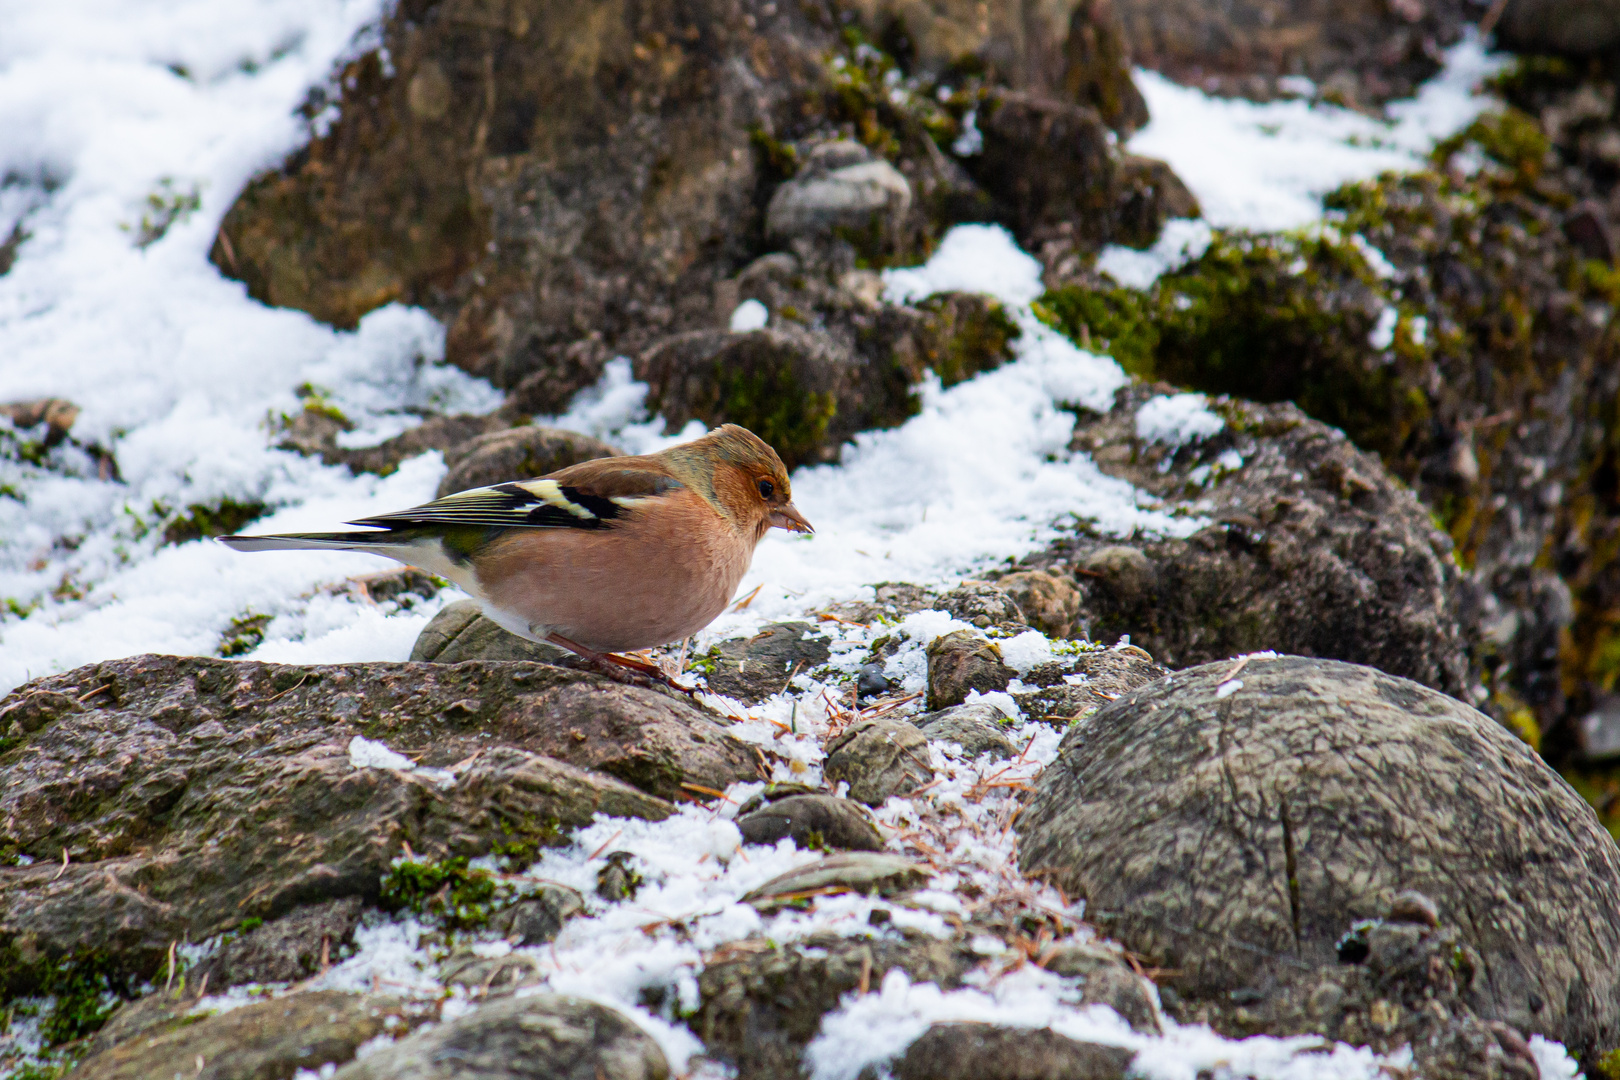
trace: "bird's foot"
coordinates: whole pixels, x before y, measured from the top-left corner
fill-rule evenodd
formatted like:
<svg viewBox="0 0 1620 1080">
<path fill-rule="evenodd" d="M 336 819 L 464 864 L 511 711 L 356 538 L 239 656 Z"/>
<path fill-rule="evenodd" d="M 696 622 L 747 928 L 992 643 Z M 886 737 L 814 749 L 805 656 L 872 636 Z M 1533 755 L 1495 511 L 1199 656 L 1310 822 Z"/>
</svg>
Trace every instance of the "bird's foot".
<svg viewBox="0 0 1620 1080">
<path fill-rule="evenodd" d="M 596 652 L 555 633 L 548 636 L 546 640 L 573 652 L 609 678 L 631 685 L 648 681 L 688 695 L 695 694 L 695 689 L 678 684 L 660 665 L 641 659 L 616 653 Z"/>
</svg>

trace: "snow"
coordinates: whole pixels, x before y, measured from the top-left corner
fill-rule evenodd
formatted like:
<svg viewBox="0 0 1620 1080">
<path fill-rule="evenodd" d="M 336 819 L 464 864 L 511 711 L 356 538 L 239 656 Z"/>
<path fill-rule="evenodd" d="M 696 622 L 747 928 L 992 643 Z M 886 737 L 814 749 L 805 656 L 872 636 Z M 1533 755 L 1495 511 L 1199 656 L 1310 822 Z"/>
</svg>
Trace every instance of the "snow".
<svg viewBox="0 0 1620 1080">
<path fill-rule="evenodd" d="M 238 619 L 268 617 L 251 659 L 301 663 L 404 659 L 423 625 L 449 599 L 375 605 L 345 582 L 392 563 L 337 551 L 244 556 L 205 540 L 164 546 L 159 534 L 175 513 L 225 500 L 266 505 L 253 531 L 313 529 L 426 501 L 445 471 L 439 454 L 420 455 L 386 478 L 353 474 L 275 447 L 281 417 L 299 412 L 308 393 L 356 422 L 344 445 L 368 446 L 408 428 L 421 410 L 488 412 L 501 402 L 495 389 L 442 363 L 444 330 L 424 312 L 396 305 L 370 313 L 354 331 L 335 331 L 296 311 L 262 307 L 206 261 L 220 219 L 247 180 L 308 138 L 295 108 L 345 58 L 371 45 L 384 0 L 82 0 L 46 5 L 0 1 L 0 234 L 19 221 L 30 236 L 0 284 L 0 401 L 63 396 L 82 408 L 73 436 L 113 450 L 123 482 L 100 481 L 76 451 L 54 450 L 48 467 L 0 462 L 0 526 L 0 638 L 0 690 L 85 663 L 146 651 L 213 654 Z M 1208 522 L 1172 512 L 1068 448 L 1076 409 L 1106 410 L 1128 377 L 1111 358 L 1080 349 L 1034 317 L 1042 267 L 997 226 L 954 228 L 925 265 L 884 272 L 891 301 L 962 289 L 999 298 L 1021 330 L 1013 362 L 949 389 L 923 384 L 920 414 L 899 428 L 859 435 L 837 463 L 795 473 L 794 500 L 819 530 L 814 537 L 771 536 L 741 587 L 755 598 L 710 627 L 709 640 L 862 596 L 891 579 L 943 587 L 1047 543 L 1080 521 L 1104 535 L 1188 536 Z M 732 818 L 760 784 L 734 785 L 714 808 L 685 805 L 663 823 L 600 818 L 521 873 L 517 886 L 551 879 L 582 891 L 588 907 L 553 944 L 531 951 L 547 990 L 584 996 L 622 1010 L 659 1042 L 676 1070 L 712 1075 L 676 1012 L 696 1005 L 696 974 L 712 949 L 751 936 L 786 944 L 814 935 L 951 934 L 969 895 L 1017 897 L 1078 925 L 1079 909 L 1014 871 L 1013 794 L 1055 757 L 1061 733 L 1021 716 L 1014 698 L 1002 692 L 972 698 L 1001 710 L 1020 756 L 1010 762 L 966 761 L 953 749 L 928 749 L 940 781 L 920 796 L 890 800 L 874 814 L 891 850 L 927 859 L 934 880 L 906 904 L 855 895 L 820 897 L 810 909 L 763 912 L 740 898 L 773 876 L 821 857 L 790 845 L 744 846 Z M 1154 116 L 1129 149 L 1167 159 L 1202 201 L 1204 220 L 1171 223 L 1149 252 L 1108 249 L 1098 267 L 1122 284 L 1141 288 L 1205 250 L 1213 227 L 1292 228 L 1319 220 L 1321 192 L 1386 168 L 1412 168 L 1434 139 L 1464 126 L 1484 104 L 1471 88 L 1496 62 L 1466 41 L 1416 100 L 1391 107 L 1391 124 L 1318 104 L 1220 102 L 1145 72 L 1137 75 Z M 1203 1067 L 1263 1078 L 1373 1078 L 1405 1060 L 1298 1040 L 1231 1040 L 1167 1022 L 1163 1038 L 1138 1036 L 1106 1008 L 1075 1006 L 1060 980 L 1011 960 L 987 934 L 979 943 L 986 963 L 965 988 L 947 992 L 893 975 L 828 1016 L 809 1056 L 818 1077 L 848 1077 L 898 1051 L 935 1019 L 976 1018 L 1056 1030 L 1133 1049 L 1142 1076 L 1189 1080 Z M 833 624 L 832 676 L 796 675 L 791 689 L 754 708 L 704 695 L 735 718 L 734 735 L 775 750 L 774 779 L 819 782 L 824 739 L 849 720 L 844 684 L 880 634 L 899 643 L 884 670 L 908 694 L 924 687 L 927 642 L 966 624 L 929 610 L 884 628 Z M 356 933 L 356 952 L 305 986 L 442 1000 L 445 1020 L 477 1007 L 463 989 L 443 997 L 428 926 L 372 913 Z M 644 453 L 702 434 L 695 423 L 675 432 L 645 413 L 646 390 L 620 358 L 554 422 Z M 1200 394 L 1153 398 L 1135 416 L 1142 438 L 1178 445 L 1222 429 Z M 348 747 L 352 766 L 413 772 L 445 786 L 451 772 L 421 768 L 382 743 L 355 736 Z M 594 896 L 596 872 L 621 851 L 646 882 L 631 903 L 610 904 Z M 1031 631 L 998 641 L 1005 660 L 1020 674 L 1075 647 Z M 176 218 L 163 235 L 137 247 L 150 196 L 175 200 Z M 1568 1080 L 1576 1071 L 1561 1046 L 1531 1039 L 1545 1077 Z M 0 1055 L 37 1049 L 37 1022 L 20 1020 Z M 766 326 L 770 312 L 748 300 L 730 318 L 740 333 Z M 236 990 L 200 1003 L 221 1010 L 256 999 Z M 661 1013 L 642 1004 L 648 988 L 668 992 Z M 970 119 L 959 153 L 975 153 Z"/>
<path fill-rule="evenodd" d="M 1135 430 L 1138 437 L 1148 442 L 1179 446 L 1215 435 L 1224 429 L 1225 422 L 1207 408 L 1207 398 L 1202 394 L 1190 392 L 1172 395 L 1161 395 L 1150 399 L 1139 407 L 1135 415 Z"/>
<path fill-rule="evenodd" d="M 735 308 L 729 320 L 729 328 L 732 332 L 743 333 L 765 328 L 769 320 L 769 311 L 763 303 L 756 299 L 749 299 L 742 302 Z"/>
<path fill-rule="evenodd" d="M 1321 197 L 1339 185 L 1385 172 L 1415 170 L 1436 141 L 1463 128 L 1491 103 L 1474 89 L 1505 62 L 1486 53 L 1475 35 L 1448 49 L 1444 70 L 1411 101 L 1392 104 L 1388 123 L 1348 109 L 1296 99 L 1260 103 L 1213 97 L 1142 69 L 1135 76 L 1153 118 L 1126 144 L 1131 152 L 1167 161 L 1197 197 L 1205 220 L 1214 227 L 1271 230 L 1301 228 L 1322 218 Z"/>
</svg>

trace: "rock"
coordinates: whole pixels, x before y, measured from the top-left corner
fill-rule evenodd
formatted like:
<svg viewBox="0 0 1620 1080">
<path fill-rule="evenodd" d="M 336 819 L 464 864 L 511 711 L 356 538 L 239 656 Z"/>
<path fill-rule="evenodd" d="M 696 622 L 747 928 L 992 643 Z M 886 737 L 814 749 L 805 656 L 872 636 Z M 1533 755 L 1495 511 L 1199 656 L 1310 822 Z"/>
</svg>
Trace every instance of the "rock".
<svg viewBox="0 0 1620 1080">
<path fill-rule="evenodd" d="M 1612 51 L 1620 41 L 1620 15 L 1611 4 L 1598 0 L 1517 0 L 1505 7 L 1497 27 L 1497 40 L 1504 47 L 1518 52 L 1563 54 L 1578 57 L 1598 56 Z"/>
<path fill-rule="evenodd" d="M 668 1080 L 669 1064 L 655 1041 L 633 1022 L 605 1006 L 575 998 L 542 994 L 492 1001 L 455 1020 L 418 1033 L 339 1069 L 333 1080 L 452 1080 L 471 1077 L 494 1080 L 546 1077 L 561 1080 Z"/>
<path fill-rule="evenodd" d="M 644 16 L 619 11 L 592 21 L 557 0 L 521 0 L 497 20 L 469 0 L 390 12 L 379 29 L 376 47 L 355 58 L 307 103 L 307 116 L 324 115 L 309 144 L 249 184 L 228 213 L 210 258 L 258 299 L 346 327 L 389 302 L 425 305 L 447 328 L 446 359 L 505 388 L 528 386 L 521 409 L 549 414 L 599 377 L 607 358 L 639 355 L 658 339 L 713 327 L 722 286 L 760 251 L 768 220 L 791 231 L 809 220 L 839 220 L 831 207 L 884 204 L 883 215 L 902 218 L 876 263 L 922 254 L 954 222 L 985 220 L 989 199 L 948 153 L 984 83 L 1096 106 L 1124 131 L 1143 119 L 1119 27 L 1105 3 L 1059 0 L 1035 16 L 1004 0 L 986 6 L 870 0 L 847 12 L 718 0 Z M 799 180 L 817 148 L 856 133 L 874 158 Z M 963 86 L 962 63 L 976 72 L 973 90 Z M 891 86 L 888 72 L 917 76 Z M 766 195 L 783 191 L 773 215 Z M 841 245 L 853 270 L 855 246 Z"/>
<path fill-rule="evenodd" d="M 964 757 L 975 758 L 987 753 L 994 759 L 1012 757 L 1018 750 L 1002 732 L 1003 713 L 991 706 L 979 704 L 966 704 L 923 715 L 915 720 L 915 725 L 930 742 L 954 743 L 960 746 Z"/>
<path fill-rule="evenodd" d="M 643 883 L 643 878 L 633 866 L 634 857 L 631 853 L 623 851 L 613 851 L 606 856 L 606 865 L 598 870 L 595 892 L 602 899 L 615 903 L 632 899 Z"/>
<path fill-rule="evenodd" d="M 842 142 L 821 149 L 849 148 L 859 160 L 848 164 L 818 168 L 818 155 L 812 155 L 808 169 L 777 187 L 766 209 L 766 236 L 778 241 L 845 234 L 898 238 L 913 197 L 907 178 L 885 160 L 872 160 L 869 152 L 858 143 Z M 885 244 L 879 243 L 878 250 L 894 246 L 894 239 Z"/>
<path fill-rule="evenodd" d="M 839 618 L 863 625 L 882 620 L 897 622 L 918 611 L 935 609 L 941 600 L 923 587 L 906 583 L 881 583 L 873 587 L 874 597 L 872 601 L 853 601 L 835 605 L 828 612 Z"/>
<path fill-rule="evenodd" d="M 822 931 L 800 942 L 782 945 L 756 938 L 723 946 L 698 975 L 701 1004 L 687 1022 L 712 1055 L 736 1068 L 738 1080 L 768 1080 L 801 1075 L 801 1053 L 820 1030 L 823 1015 L 837 1008 L 842 995 L 879 987 L 888 971 L 902 969 L 914 983 L 934 983 L 944 989 L 954 988 L 979 958 L 961 945 L 924 936 L 904 941 L 885 936 L 860 940 Z"/>
<path fill-rule="evenodd" d="M 481 435 L 510 428 L 512 421 L 506 414 L 433 416 L 414 428 L 371 447 L 347 448 L 339 445 L 338 434 L 354 429 L 353 424 L 322 401 L 313 399 L 306 402 L 304 410 L 285 424 L 279 444 L 281 448 L 320 458 L 328 465 L 344 465 L 356 474 L 364 472 L 385 476 L 392 474 L 404 460 L 434 450 L 447 451 Z"/>
<path fill-rule="evenodd" d="M 548 943 L 556 938 L 566 920 L 585 911 L 584 899 L 578 892 L 565 886 L 549 882 L 541 884 L 535 894 L 526 896 L 497 912 L 490 920 L 489 927 L 516 946 L 531 946 Z"/>
<path fill-rule="evenodd" d="M 1113 602 L 1124 607 L 1140 604 L 1155 597 L 1158 584 L 1157 566 L 1140 548 L 1124 545 L 1110 545 L 1088 552 L 1078 565 L 1080 570 L 1098 583 L 1099 588 L 1106 590 Z"/>
<path fill-rule="evenodd" d="M 805 784 L 794 782 L 767 782 L 763 788 L 744 802 L 738 809 L 737 818 L 741 818 L 778 800 L 798 795 L 822 794 L 819 789 Z"/>
<path fill-rule="evenodd" d="M 927 646 L 928 682 L 927 704 L 930 710 L 937 710 L 964 703 L 971 689 L 983 693 L 1006 690 L 1015 672 L 1003 663 L 1000 651 L 992 642 L 964 630 L 951 632 L 935 639 Z"/>
<path fill-rule="evenodd" d="M 857 721 L 827 744 L 823 772 L 828 784 L 848 782 L 849 797 L 870 806 L 880 806 L 889 797 L 907 795 L 931 781 L 934 775 L 929 758 L 927 740 L 915 726 L 903 720 L 880 716 Z"/>
<path fill-rule="evenodd" d="M 1098 641 L 1127 636 L 1168 668 L 1176 668 L 1264 650 L 1280 650 L 1366 664 L 1452 694 L 1465 696 L 1476 683 L 1463 633 L 1464 583 L 1451 554 L 1451 540 L 1436 528 L 1428 510 L 1373 455 L 1357 450 L 1342 434 L 1304 416 L 1292 405 L 1255 405 L 1223 398 L 1210 402 L 1219 431 L 1175 445 L 1143 438 L 1136 430 L 1137 413 L 1169 388 L 1143 385 L 1121 390 L 1112 411 L 1080 420 L 1071 446 L 1091 456 L 1101 470 L 1161 497 L 1164 511 L 1198 513 L 1210 523 L 1190 536 L 1120 545 L 1100 537 L 1065 538 L 1021 565 L 1074 576 L 1083 596 L 1080 619 Z"/>
<path fill-rule="evenodd" d="M 524 953 L 513 953 L 497 957 L 484 957 L 468 950 L 451 956 L 441 963 L 438 970 L 439 981 L 447 986 L 461 986 L 482 996 L 496 996 L 525 987 L 543 983 L 544 979 L 534 958 Z"/>
<path fill-rule="evenodd" d="M 529 641 L 509 632 L 484 615 L 476 600 L 460 600 L 447 605 L 423 629 L 412 648 L 410 660 L 416 662 L 458 663 L 469 660 L 555 663 L 571 655 L 566 650 L 548 644 Z"/>
<path fill-rule="evenodd" d="M 627 687 L 584 672 L 537 664 L 350 664 L 305 668 L 189 657 L 140 656 L 88 666 L 28 684 L 0 705 L 0 847 L 38 860 L 31 866 L 0 866 L 0 995 L 27 995 L 72 958 L 86 956 L 146 978 L 161 969 L 170 943 L 236 930 L 244 917 L 275 919 L 305 904 L 351 896 L 377 900 L 379 883 L 406 842 L 423 861 L 530 849 L 563 841 L 569 829 L 605 814 L 662 819 L 671 804 L 591 767 L 613 770 L 671 796 L 683 781 L 719 787 L 755 774 L 754 757 L 707 712 L 661 691 Z M 357 767 L 351 748 L 358 735 L 416 759 L 416 768 Z M 544 754 L 567 754 L 575 765 Z"/>
<path fill-rule="evenodd" d="M 1476 21 L 1483 9 L 1452 0 L 1388 3 L 1383 0 L 1355 0 L 1337 5 L 1297 2 L 1279 4 L 1263 0 L 1239 0 L 1216 8 L 1191 0 L 1114 0 L 1136 63 L 1212 93 L 1264 100 L 1298 93 L 1298 76 L 1339 89 L 1338 100 L 1365 107 L 1414 94 L 1418 85 L 1439 70 L 1440 49 L 1457 41 L 1467 25 Z"/>
<path fill-rule="evenodd" d="M 81 411 L 76 404 L 64 398 L 39 398 L 0 403 L 0 444 L 0 459 L 69 475 L 92 477 L 101 481 L 118 481 L 120 477 L 117 463 L 111 451 L 94 442 L 77 440 L 70 432 Z M 13 228 L 11 238 L 0 243 L 0 276 L 4 275 L 19 236 L 25 236 L 20 223 Z"/>
<path fill-rule="evenodd" d="M 930 877 L 930 873 L 914 860 L 899 855 L 863 851 L 834 854 L 779 875 L 743 896 L 741 900 L 766 907 L 790 902 L 802 894 L 847 891 L 870 895 L 893 896 L 919 886 Z"/>
<path fill-rule="evenodd" d="M 1467 996 L 1477 1014 L 1565 1043 L 1576 1053 L 1613 1044 L 1620 1031 L 1620 919 L 1620 852 L 1573 791 L 1523 744 L 1485 716 L 1416 683 L 1338 662 L 1285 657 L 1204 665 L 1145 686 L 1072 728 L 1017 824 L 1023 869 L 1038 869 L 1127 947 L 1181 973 L 1171 983 L 1184 1000 L 1213 1000 L 1302 970 L 1268 962 L 1268 955 L 1289 954 L 1306 969 L 1337 967 L 1346 925 L 1384 915 L 1399 892 L 1421 890 L 1483 962 Z M 1422 936 L 1422 924 L 1390 923 Z"/>
<path fill-rule="evenodd" d="M 1111 1008 L 1129 1023 L 1133 1029 L 1146 1034 L 1160 1034 L 1162 1029 L 1154 1001 L 1147 988 L 1149 982 L 1126 964 L 1119 949 L 1090 943 L 1069 942 L 1052 946 L 1040 959 L 1045 969 L 1056 974 L 1076 979 L 1081 985 L 1083 1004 L 1103 1004 Z"/>
<path fill-rule="evenodd" d="M 83 1061 L 72 1075 L 90 1080 L 147 1080 L 171 1075 L 176 1065 L 183 1063 L 188 1075 L 214 1080 L 254 1077 L 289 1077 L 300 1068 L 316 1072 L 325 1064 L 350 1062 L 359 1046 L 380 1035 L 404 1035 L 428 1016 L 388 997 L 332 991 L 308 991 L 244 1006 L 197 1019 L 189 1014 L 190 1001 L 176 1006 L 165 1021 L 150 1025 Z"/>
<path fill-rule="evenodd" d="M 854 801 L 823 794 L 802 794 L 774 800 L 762 807 L 738 818 L 736 824 L 746 844 L 773 844 L 785 835 L 801 848 L 828 848 L 840 850 L 879 851 L 884 847 L 882 838 L 861 806 Z"/>
<path fill-rule="evenodd" d="M 1138 687 L 1168 675 L 1167 669 L 1155 663 L 1148 653 L 1132 645 L 1085 652 L 1035 667 L 1021 677 L 1023 684 L 1041 689 L 1014 694 L 1014 699 L 1026 716 L 1064 727 Z M 1079 676 L 1073 683 L 1068 681 L 1069 676 Z"/>
<path fill-rule="evenodd" d="M 1003 575 L 994 584 L 1015 603 L 1023 619 L 1033 628 L 1054 639 L 1085 637 L 1084 627 L 1077 626 L 1081 602 L 1081 594 L 1072 579 L 1042 571 L 1022 571 Z"/>
<path fill-rule="evenodd" d="M 69 400 L 60 398 L 42 398 L 0 404 L 0 418 L 7 419 L 16 429 L 28 429 L 44 424 L 46 431 L 43 445 L 48 448 L 59 444 L 66 439 L 80 412 L 79 407 Z"/>
<path fill-rule="evenodd" d="M 1397 895 L 1391 903 L 1389 910 L 1385 917 L 1391 923 L 1405 922 L 1436 928 L 1440 923 L 1438 908 L 1432 900 L 1422 893 L 1415 890 L 1407 890 Z"/>
<path fill-rule="evenodd" d="M 1047 1029 L 1004 1027 L 982 1022 L 936 1022 L 889 1065 L 896 1080 L 1123 1080 L 1134 1054 L 1131 1050 L 1077 1041 Z"/>
<path fill-rule="evenodd" d="M 1026 624 L 1024 614 L 1012 596 L 998 585 L 986 582 L 969 581 L 963 583 L 943 596 L 939 603 L 939 608 L 948 612 L 954 617 L 982 628 L 1003 625 L 1021 626 Z"/>
<path fill-rule="evenodd" d="M 712 666 L 704 675 L 710 690 L 749 704 L 755 704 L 783 691 L 794 674 L 811 672 L 829 659 L 830 651 L 825 638 L 809 623 L 770 623 L 750 638 L 721 641 L 711 652 Z"/>
<path fill-rule="evenodd" d="M 467 489 L 544 476 L 584 461 L 621 455 L 622 451 L 594 438 L 574 432 L 541 426 L 526 425 L 480 434 L 447 450 L 445 456 L 448 471 L 435 494 L 439 498 Z"/>
<path fill-rule="evenodd" d="M 295 982 L 321 970 L 324 963 L 335 963 L 341 959 L 343 946 L 350 943 L 363 906 L 359 896 L 348 897 L 304 907 L 225 942 L 214 954 L 187 973 L 188 982 L 195 987 L 206 975 L 209 985 L 217 991 L 245 983 Z"/>
<path fill-rule="evenodd" d="M 885 664 L 876 662 L 861 665 L 857 672 L 856 685 L 858 697 L 864 701 L 879 697 L 893 689 L 894 685 L 885 672 Z"/>
</svg>

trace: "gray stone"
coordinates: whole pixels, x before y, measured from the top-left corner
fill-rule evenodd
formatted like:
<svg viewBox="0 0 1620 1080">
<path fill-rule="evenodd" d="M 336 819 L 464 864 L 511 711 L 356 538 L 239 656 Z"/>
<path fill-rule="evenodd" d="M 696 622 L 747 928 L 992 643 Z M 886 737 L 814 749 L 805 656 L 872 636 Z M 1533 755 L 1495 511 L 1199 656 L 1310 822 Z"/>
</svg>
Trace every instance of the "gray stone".
<svg viewBox="0 0 1620 1080">
<path fill-rule="evenodd" d="M 1005 690 L 1016 673 L 1003 662 L 999 648 L 987 639 L 965 630 L 942 635 L 927 646 L 928 684 L 927 704 L 930 710 L 939 710 L 964 703 L 971 689 L 983 693 Z"/>
<path fill-rule="evenodd" d="M 746 844 L 771 844 L 785 836 L 791 838 L 797 846 L 804 848 L 817 846 L 841 850 L 880 851 L 883 846 L 883 839 L 859 803 L 826 794 L 799 794 L 775 800 L 737 819 L 736 823 Z"/>
<path fill-rule="evenodd" d="M 870 806 L 880 806 L 888 797 L 907 795 L 931 781 L 934 775 L 929 757 L 927 740 L 914 725 L 903 720 L 880 716 L 858 721 L 827 744 L 823 773 L 829 784 L 847 782 L 849 797 Z"/>
<path fill-rule="evenodd" d="M 245 983 L 293 982 L 318 972 L 324 957 L 329 963 L 340 960 L 342 947 L 351 941 L 363 906 L 357 895 L 301 908 L 222 944 L 217 953 L 187 973 L 188 981 L 197 986 L 206 974 L 209 986 L 218 990 Z"/>
<path fill-rule="evenodd" d="M 410 660 L 420 662 L 459 663 L 468 660 L 554 662 L 569 657 L 568 651 L 552 645 L 529 641 L 509 632 L 484 615 L 477 601 L 468 599 L 453 602 L 440 611 L 420 633 L 410 655 Z"/>
<path fill-rule="evenodd" d="M 485 957 L 469 951 L 454 954 L 439 965 L 438 973 L 440 981 L 446 985 L 459 985 L 480 995 L 497 995 L 511 992 L 522 987 L 539 984 L 544 981 L 537 963 L 532 957 L 524 953 L 512 953 L 498 957 Z"/>
<path fill-rule="evenodd" d="M 787 902 L 800 895 L 828 891 L 844 891 L 891 896 L 918 887 L 929 878 L 930 873 L 916 861 L 901 855 L 872 852 L 846 852 L 827 856 L 819 861 L 795 868 L 768 881 L 745 895 L 742 900 L 764 906 Z"/>
<path fill-rule="evenodd" d="M 914 983 L 932 983 L 948 989 L 958 986 L 963 973 L 983 960 L 961 944 L 921 935 L 904 941 L 889 937 L 851 938 L 823 931 L 803 941 L 782 945 L 756 938 L 725 945 L 697 976 L 702 1004 L 687 1023 L 712 1055 L 736 1068 L 738 1080 L 778 1080 L 807 1074 L 801 1067 L 802 1050 L 819 1032 L 823 1016 L 837 1008 L 843 995 L 877 989 L 890 970 L 903 970 Z"/>
<path fill-rule="evenodd" d="M 116 1043 L 83 1061 L 72 1075 L 83 1080 L 166 1080 L 183 1067 L 183 1076 L 205 1080 L 254 1080 L 292 1076 L 299 1068 L 317 1072 L 325 1064 L 350 1062 L 359 1046 L 381 1034 L 405 1034 L 427 1017 L 424 1009 L 411 1009 L 393 998 L 333 991 L 311 991 L 255 1003 L 199 1019 L 189 1015 L 195 1000 L 176 1001 L 155 993 L 137 1025 L 114 1018 L 104 1033 Z"/>
<path fill-rule="evenodd" d="M 831 654 L 827 642 L 809 622 L 771 623 L 749 638 L 729 639 L 718 644 L 712 655 L 712 667 L 705 676 L 708 687 L 715 692 L 753 705 L 783 691 L 795 672 L 807 672 L 826 662 Z"/>
<path fill-rule="evenodd" d="M 1082 989 L 1082 1004 L 1106 1004 L 1128 1022 L 1134 1030 L 1157 1035 L 1161 1030 L 1158 1014 L 1148 990 L 1148 981 L 1129 967 L 1120 948 L 1100 943 L 1069 941 L 1052 946 L 1041 958 L 1042 966 L 1052 973 L 1076 979 Z"/>
<path fill-rule="evenodd" d="M 490 1002 L 453 1021 L 425 1030 L 340 1069 L 333 1080 L 562 1080 L 668 1080 L 670 1068 L 657 1043 L 632 1021 L 604 1006 L 574 998 L 545 994 L 523 997 L 506 997 Z"/>
<path fill-rule="evenodd" d="M 585 910 L 583 897 L 575 890 L 559 884 L 547 882 L 541 884 L 534 894 L 526 896 L 495 913 L 490 919 L 489 927 L 515 945 L 530 946 L 547 943 L 555 938 L 567 920 Z"/>
<path fill-rule="evenodd" d="M 439 485 L 437 497 L 472 488 L 541 477 L 584 461 L 621 455 L 622 451 L 597 439 L 573 431 L 534 425 L 526 425 L 479 435 L 446 451 L 447 473 Z"/>
<path fill-rule="evenodd" d="M 1077 1041 L 1047 1029 L 1007 1027 L 978 1022 L 935 1023 L 890 1064 L 895 1080 L 1123 1080 L 1134 1053 L 1125 1049 Z"/>
<path fill-rule="evenodd" d="M 1003 733 L 1001 721 L 1004 714 L 991 706 L 980 704 L 964 704 L 921 716 L 915 720 L 915 725 L 930 742 L 954 743 L 960 746 L 966 758 L 974 758 L 987 753 L 997 759 L 1010 757 L 1018 750 Z"/>
<path fill-rule="evenodd" d="M 1134 646 L 1122 646 L 1079 653 L 1037 666 L 1021 676 L 1021 683 L 1039 689 L 1017 693 L 1013 697 L 1026 716 L 1060 727 L 1065 727 L 1132 690 L 1169 674 L 1167 669 L 1155 663 L 1146 651 Z M 1081 676 L 1076 683 L 1067 682 L 1066 676 Z"/>
<path fill-rule="evenodd" d="M 872 231 L 881 234 L 898 233 L 912 200 L 911 188 L 904 175 L 884 160 L 868 160 L 822 169 L 814 159 L 804 174 L 782 183 L 771 197 L 766 214 L 766 234 L 777 241 L 837 235 L 840 230 L 860 234 Z M 857 144 L 848 144 L 864 155 L 865 151 Z"/>
<path fill-rule="evenodd" d="M 1020 626 L 1026 624 L 1025 616 L 1012 596 L 997 583 L 966 581 L 940 598 L 939 607 L 954 617 L 984 629 L 994 625 L 1012 624 Z"/>
<path fill-rule="evenodd" d="M 1397 894 L 1413 888 L 1425 894 L 1483 961 L 1468 997 L 1480 1016 L 1561 1041 L 1582 1055 L 1620 1040 L 1620 852 L 1587 805 L 1524 744 L 1484 715 L 1416 683 L 1339 662 L 1285 657 L 1203 665 L 1145 686 L 1072 727 L 1018 822 L 1021 866 L 1087 902 L 1087 915 L 1133 951 L 1181 973 L 1172 984 L 1185 999 L 1207 999 L 1314 968 L 1333 969 L 1347 926 L 1388 913 Z"/>
</svg>

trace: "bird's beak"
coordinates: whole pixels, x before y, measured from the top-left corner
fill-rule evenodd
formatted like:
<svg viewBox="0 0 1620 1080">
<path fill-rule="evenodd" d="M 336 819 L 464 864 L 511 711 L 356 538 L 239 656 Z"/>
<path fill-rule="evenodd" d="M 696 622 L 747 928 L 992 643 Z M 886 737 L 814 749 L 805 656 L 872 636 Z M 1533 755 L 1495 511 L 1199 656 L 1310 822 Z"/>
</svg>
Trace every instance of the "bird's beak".
<svg viewBox="0 0 1620 1080">
<path fill-rule="evenodd" d="M 793 504 L 789 503 L 771 512 L 768 519 L 771 526 L 789 531 L 810 534 L 814 533 L 814 529 Z"/>
</svg>

